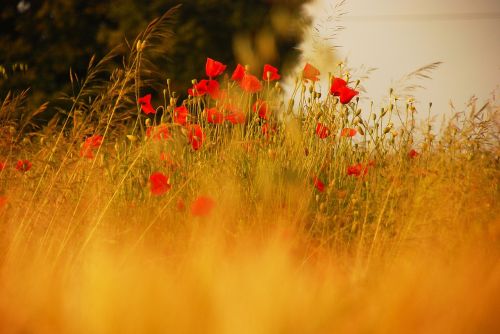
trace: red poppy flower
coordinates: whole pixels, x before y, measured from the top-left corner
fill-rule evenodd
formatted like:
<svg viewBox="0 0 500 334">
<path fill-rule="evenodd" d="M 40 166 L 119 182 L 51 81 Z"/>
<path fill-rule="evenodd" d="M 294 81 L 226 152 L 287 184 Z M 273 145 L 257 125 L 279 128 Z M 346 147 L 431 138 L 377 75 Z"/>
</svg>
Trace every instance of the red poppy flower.
<svg viewBox="0 0 500 334">
<path fill-rule="evenodd" d="M 231 77 L 232 80 L 238 82 L 240 82 L 243 78 L 245 74 L 245 67 L 240 64 L 238 64 L 233 73 Z"/>
<path fill-rule="evenodd" d="M 330 88 L 330 93 L 335 96 L 339 96 L 340 94 L 340 89 L 344 87 L 346 87 L 347 83 L 346 81 L 340 78 L 334 78 L 332 84 Z"/>
<path fill-rule="evenodd" d="M 6 168 L 7 164 L 7 162 L 0 162 L 0 171 L 4 170 Z"/>
<path fill-rule="evenodd" d="M 210 58 L 207 58 L 206 65 L 206 74 L 209 78 L 213 78 L 218 76 L 223 73 L 227 66 L 223 64 Z"/>
<path fill-rule="evenodd" d="M 366 175 L 368 172 L 368 167 L 363 166 L 361 163 L 358 163 L 358 164 L 350 166 L 347 169 L 347 175 L 351 175 L 357 177 Z"/>
<path fill-rule="evenodd" d="M 173 118 L 174 118 L 174 122 L 183 126 L 185 126 L 187 123 L 187 117 L 189 113 L 188 109 L 183 105 L 174 109 L 174 113 Z"/>
<path fill-rule="evenodd" d="M 222 124 L 224 120 L 224 116 L 222 112 L 219 111 L 215 108 L 211 108 L 206 110 L 207 115 L 207 119 L 208 123 L 215 124 Z"/>
<path fill-rule="evenodd" d="M 245 74 L 240 82 L 240 87 L 245 91 L 250 93 L 254 93 L 258 92 L 262 89 L 262 85 L 260 81 L 253 75 L 249 74 Z"/>
<path fill-rule="evenodd" d="M 220 96 L 220 87 L 219 83 L 215 80 L 204 80 L 207 81 L 206 85 L 207 89 L 206 90 L 209 95 L 214 99 L 218 99 Z"/>
<path fill-rule="evenodd" d="M 94 154 L 93 150 L 99 148 L 101 145 L 103 140 L 103 136 L 99 135 L 94 135 L 87 138 L 84 143 L 81 150 L 80 151 L 80 155 L 81 157 L 85 157 L 90 159 L 94 158 Z"/>
<path fill-rule="evenodd" d="M 169 178 L 167 176 L 160 172 L 153 172 L 149 178 L 150 182 L 150 190 L 153 195 L 158 196 L 162 195 L 171 189 L 171 186 L 169 182 Z"/>
<path fill-rule="evenodd" d="M 357 131 L 355 129 L 349 128 L 343 128 L 340 135 L 342 137 L 352 137 L 356 135 Z"/>
<path fill-rule="evenodd" d="M 211 97 L 215 99 L 219 98 L 220 91 L 220 87 L 219 83 L 215 80 L 208 80 L 204 79 L 199 82 L 193 86 L 193 88 L 188 89 L 188 94 L 195 97 L 198 96 L 202 96 L 208 93 Z"/>
<path fill-rule="evenodd" d="M 94 135 L 92 136 L 87 138 L 84 145 L 95 149 L 102 145 L 103 137 L 104 136 L 98 135 Z"/>
<path fill-rule="evenodd" d="M 16 170 L 20 171 L 21 172 L 26 172 L 30 170 L 32 166 L 32 163 L 28 160 L 18 160 L 16 166 Z"/>
<path fill-rule="evenodd" d="M 151 94 L 148 94 L 144 96 L 139 98 L 138 101 L 141 107 L 141 110 L 146 114 L 156 114 L 156 110 L 152 107 L 151 102 Z"/>
<path fill-rule="evenodd" d="M 320 123 L 317 123 L 316 130 L 316 135 L 323 139 L 327 138 L 331 133 L 330 129 L 324 125 Z"/>
<path fill-rule="evenodd" d="M 319 192 L 324 192 L 325 188 L 325 184 L 317 177 L 314 177 L 313 180 L 314 185 Z"/>
<path fill-rule="evenodd" d="M 359 92 L 350 88 L 346 86 L 341 88 L 340 87 L 339 96 L 340 101 L 342 104 L 346 104 L 350 102 L 355 96 L 359 94 Z"/>
<path fill-rule="evenodd" d="M 278 69 L 268 64 L 266 64 L 264 65 L 263 76 L 263 80 L 265 81 L 269 80 L 271 81 L 278 80 L 280 79 L 280 75 L 278 73 Z"/>
<path fill-rule="evenodd" d="M 411 149 L 408 154 L 408 157 L 412 159 L 416 158 L 416 156 L 417 158 L 419 154 L 416 150 L 412 149 Z"/>
<path fill-rule="evenodd" d="M 232 111 L 230 114 L 226 115 L 225 120 L 230 122 L 234 125 L 239 124 L 244 124 L 245 122 L 245 115 L 243 112 L 239 111 Z"/>
<path fill-rule="evenodd" d="M 256 101 L 252 107 L 252 109 L 253 111 L 258 113 L 258 114 L 261 119 L 266 119 L 266 121 L 269 117 L 268 110 L 268 103 L 260 99 Z"/>
<path fill-rule="evenodd" d="M 0 209 L 4 208 L 6 206 L 8 201 L 6 196 L 0 196 Z"/>
<path fill-rule="evenodd" d="M 208 216 L 212 211 L 215 206 L 215 204 L 214 200 L 209 197 L 205 196 L 199 196 L 199 197 L 195 199 L 191 205 L 191 214 L 194 216 Z"/>
<path fill-rule="evenodd" d="M 193 150 L 198 150 L 202 145 L 205 138 L 205 136 L 200 125 L 196 124 L 190 126 L 188 134 L 188 138 Z"/>
<path fill-rule="evenodd" d="M 320 71 L 309 63 L 306 63 L 306 64 L 303 70 L 303 79 L 310 80 L 314 82 L 319 80 L 318 76 L 320 75 Z"/>
<path fill-rule="evenodd" d="M 148 127 L 146 131 L 146 137 L 151 138 L 155 141 L 166 140 L 170 138 L 171 136 L 168 127 L 164 124 L 159 124 L 161 125 Z"/>
<path fill-rule="evenodd" d="M 208 90 L 208 80 L 204 79 L 194 85 L 193 86 L 192 88 L 188 89 L 188 94 L 191 96 L 195 97 L 202 96 L 206 94 Z"/>
</svg>

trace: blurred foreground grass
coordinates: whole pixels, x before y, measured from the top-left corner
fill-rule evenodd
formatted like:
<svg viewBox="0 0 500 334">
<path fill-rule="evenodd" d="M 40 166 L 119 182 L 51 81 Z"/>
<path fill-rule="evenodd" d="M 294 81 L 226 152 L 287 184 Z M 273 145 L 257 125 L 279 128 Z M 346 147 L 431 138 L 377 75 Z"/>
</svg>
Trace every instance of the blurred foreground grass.
<svg viewBox="0 0 500 334">
<path fill-rule="evenodd" d="M 379 111 L 359 109 L 357 99 L 318 94 L 310 69 L 299 74 L 293 95 L 285 101 L 279 84 L 264 74 L 261 81 L 244 68 L 243 79 L 219 77 L 216 92 L 194 81 L 192 96 L 181 102 L 168 84 L 159 98 L 164 104 L 154 108 L 140 92 L 148 88 L 140 79 L 149 42 L 147 33 L 136 42 L 122 68 L 106 69 L 106 60 L 91 63 L 86 79 L 71 78 L 76 90 L 71 109 L 64 111 L 45 127 L 28 131 L 33 113 L 23 109 L 23 96 L 8 97 L 1 106 L 0 189 L 0 327 L 3 332 L 146 333 L 359 333 L 494 333 L 500 326 L 495 314 L 500 307 L 498 108 L 495 99 L 478 108 L 475 101 L 435 129 L 431 119 L 418 123 L 415 102 L 391 94 L 387 105 Z M 352 91 L 359 85 L 342 66 L 337 66 L 328 82 L 343 77 Z M 211 63 L 205 84 L 214 85 L 212 76 L 223 64 Z M 96 79 L 95 73 L 109 73 L 109 80 Z"/>
</svg>

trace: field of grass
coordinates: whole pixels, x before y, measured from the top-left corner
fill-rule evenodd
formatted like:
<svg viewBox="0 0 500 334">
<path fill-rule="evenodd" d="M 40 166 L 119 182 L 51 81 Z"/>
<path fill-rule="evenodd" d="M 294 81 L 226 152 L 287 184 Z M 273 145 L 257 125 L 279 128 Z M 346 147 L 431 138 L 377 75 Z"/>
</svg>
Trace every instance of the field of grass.
<svg viewBox="0 0 500 334">
<path fill-rule="evenodd" d="M 318 94 L 313 65 L 300 72 L 291 97 L 285 98 L 273 68 L 235 70 L 207 59 L 207 78 L 193 82 L 192 96 L 182 102 L 165 81 L 150 101 L 145 92 L 154 92 L 148 79 L 148 50 L 157 28 L 154 23 L 134 43 L 122 66 L 110 66 L 110 60 L 92 61 L 85 79 L 69 75 L 75 89 L 69 107 L 40 129 L 33 126 L 30 119 L 40 112 L 24 108 L 24 95 L 7 96 L 0 107 L 0 332 L 13 333 L 492 333 L 500 331 L 498 316 L 500 305 L 499 106 L 494 97 L 486 103 L 475 102 L 438 124 L 416 102 L 391 92 L 386 107 L 361 111 L 357 92 L 360 82 L 350 76 L 343 64 L 319 71 L 331 73 L 332 94 Z"/>
</svg>

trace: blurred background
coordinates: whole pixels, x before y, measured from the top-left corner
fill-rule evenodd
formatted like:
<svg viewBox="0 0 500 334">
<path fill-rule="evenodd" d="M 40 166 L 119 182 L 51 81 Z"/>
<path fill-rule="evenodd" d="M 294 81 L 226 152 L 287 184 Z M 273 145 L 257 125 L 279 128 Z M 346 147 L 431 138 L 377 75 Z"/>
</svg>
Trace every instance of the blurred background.
<svg viewBox="0 0 500 334">
<path fill-rule="evenodd" d="M 307 2 L 299 0 L 186 0 L 118 0 L 111 1 L 93 0 L 0 0 L 0 64 L 5 68 L 0 75 L 0 97 L 4 97 L 9 90 L 17 91 L 30 87 L 32 100 L 36 103 L 55 98 L 63 92 L 69 93 L 69 71 L 70 67 L 80 78 L 84 75 L 92 55 L 100 59 L 109 51 L 126 40 L 133 44 L 134 39 L 150 22 L 177 4 L 182 3 L 172 23 L 173 39 L 163 41 L 163 57 L 157 58 L 158 77 L 164 85 L 168 77 L 178 92 L 185 92 L 192 79 L 205 76 L 205 59 L 210 57 L 228 64 L 231 71 L 237 62 L 251 65 L 253 72 L 260 73 L 262 64 L 268 62 L 282 68 L 294 63 L 298 53 L 294 49 L 300 39 L 301 27 L 308 22 L 300 7 Z M 123 44 L 122 55 L 126 53 L 126 44 Z"/>
<path fill-rule="evenodd" d="M 421 0 L 417 1 L 377 0 L 347 0 L 344 7 L 345 15 L 340 19 L 344 30 L 336 36 L 337 51 L 340 58 L 347 58 L 351 67 L 359 67 L 363 66 L 377 68 L 363 84 L 367 91 L 367 95 L 377 104 L 387 96 L 389 87 L 395 86 L 402 77 L 421 66 L 438 61 L 444 62 L 430 73 L 431 80 L 426 79 L 416 82 L 421 88 L 412 93 L 424 109 L 429 102 L 433 102 L 433 113 L 440 116 L 450 111 L 450 100 L 458 110 L 462 110 L 471 97 L 475 94 L 480 101 L 488 99 L 494 91 L 499 95 L 500 73 L 500 0 Z M 327 7 L 332 1 L 318 0 L 315 10 Z"/>
<path fill-rule="evenodd" d="M 95 54 L 98 59 L 126 40 L 130 42 L 154 19 L 176 4 L 183 3 L 171 25 L 175 35 L 161 45 L 162 56 L 157 59 L 159 85 L 164 85 L 166 78 L 171 78 L 175 89 L 184 95 L 193 78 L 203 78 L 206 57 L 217 59 L 229 65 L 231 71 L 236 63 L 249 64 L 253 73 L 260 75 L 262 64 L 270 63 L 280 68 L 282 73 L 299 71 L 307 60 L 322 69 L 323 89 L 327 88 L 325 68 L 333 70 L 336 62 L 347 59 L 350 68 L 361 70 L 353 76 L 362 78 L 364 102 L 382 103 L 390 88 L 398 85 L 401 78 L 421 66 L 438 61 L 444 63 L 430 73 L 432 79 L 414 83 L 423 87 L 412 92 L 421 104 L 432 102 L 437 113 L 443 113 L 450 109 L 450 99 L 460 108 L 474 93 L 481 99 L 487 99 L 498 86 L 500 75 L 500 0 L 439 0 L 402 1 L 392 0 L 338 0 L 261 0 L 253 1 L 231 0 L 151 0 L 147 2 L 140 0 L 103 1 L 97 0 L 1 0 L 0 12 L 0 97 L 4 97 L 9 90 L 18 91 L 31 87 L 30 102 L 35 106 L 70 91 L 69 68 L 82 77 L 85 73 L 91 56 Z M 128 46 L 124 43 L 120 54 L 125 55 Z M 153 93 L 162 87 L 150 87 Z"/>
</svg>

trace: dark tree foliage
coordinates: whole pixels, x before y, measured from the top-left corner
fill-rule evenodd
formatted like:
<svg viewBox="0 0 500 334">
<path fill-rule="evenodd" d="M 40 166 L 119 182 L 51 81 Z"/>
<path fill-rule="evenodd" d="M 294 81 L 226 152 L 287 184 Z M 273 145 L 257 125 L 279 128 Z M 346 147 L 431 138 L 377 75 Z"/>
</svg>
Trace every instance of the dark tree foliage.
<svg viewBox="0 0 500 334">
<path fill-rule="evenodd" d="M 204 76 L 204 64 L 207 56 L 229 64 L 228 70 L 234 68 L 235 63 L 242 60 L 234 51 L 235 38 L 246 39 L 253 50 L 261 48 L 263 39 L 273 46 L 276 52 L 265 52 L 260 58 L 260 62 L 269 62 L 276 66 L 283 66 L 294 59 L 294 47 L 300 39 L 301 6 L 307 1 L 293 0 L 188 0 L 184 1 L 160 0 L 113 0 L 109 1 L 95 0 L 3 0 L 0 9 L 0 64 L 8 69 L 15 63 L 27 64 L 28 69 L 23 72 L 0 77 L 0 99 L 9 91 L 18 91 L 30 87 L 33 100 L 39 103 L 57 96 L 62 92 L 69 92 L 69 69 L 83 77 L 92 54 L 101 59 L 111 48 L 127 41 L 132 42 L 151 20 L 159 16 L 176 4 L 181 4 L 173 28 L 174 40 L 165 42 L 163 57 L 157 63 L 161 78 L 171 78 L 175 88 L 182 96 L 192 79 Z M 262 70 L 251 69 L 257 74 Z"/>
</svg>

